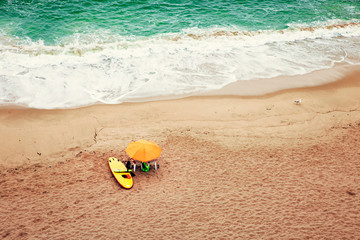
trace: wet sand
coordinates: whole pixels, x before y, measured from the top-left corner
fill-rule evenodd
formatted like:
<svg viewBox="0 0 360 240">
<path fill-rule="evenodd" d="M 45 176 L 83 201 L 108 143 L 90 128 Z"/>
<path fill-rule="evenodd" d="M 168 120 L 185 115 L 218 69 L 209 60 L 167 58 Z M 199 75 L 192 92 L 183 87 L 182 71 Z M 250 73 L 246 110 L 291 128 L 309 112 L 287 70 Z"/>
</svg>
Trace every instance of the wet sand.
<svg viewBox="0 0 360 240">
<path fill-rule="evenodd" d="M 360 72 L 358 68 L 351 68 L 342 80 L 319 86 L 292 89 L 255 97 L 224 96 L 190 97 L 186 99 L 114 105 L 101 105 L 69 110 L 0 109 L 0 171 L 0 187 L 1 208 L 0 217 L 0 238 L 5 239 L 360 239 Z M 157 142 L 164 149 L 159 161 L 160 169 L 147 172 L 136 171 L 132 190 L 122 189 L 113 178 L 106 161 L 111 155 L 126 161 L 125 148 L 129 142 L 142 138 Z M 294 101 L 301 98 L 303 103 L 297 105 Z"/>
</svg>

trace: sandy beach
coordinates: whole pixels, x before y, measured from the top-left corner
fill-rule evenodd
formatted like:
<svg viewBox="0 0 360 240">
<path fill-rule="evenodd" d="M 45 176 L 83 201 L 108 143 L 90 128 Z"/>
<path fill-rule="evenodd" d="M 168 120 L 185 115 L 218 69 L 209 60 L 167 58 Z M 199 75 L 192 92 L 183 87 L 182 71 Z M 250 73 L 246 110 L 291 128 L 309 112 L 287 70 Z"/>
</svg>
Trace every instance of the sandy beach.
<svg viewBox="0 0 360 240">
<path fill-rule="evenodd" d="M 235 96 L 240 87 L 235 84 L 217 96 L 188 97 L 184 99 L 113 105 L 100 105 L 68 110 L 44 110 L 1 108 L 0 113 L 0 177 L 1 190 L 0 239 L 360 239 L 360 68 L 352 66 L 343 71 L 344 77 L 338 81 L 321 85 L 289 89 L 258 96 Z M 159 160 L 160 169 L 147 172 L 136 171 L 132 190 L 122 189 L 114 179 L 108 167 L 107 159 L 113 156 L 126 161 L 125 147 L 131 142 L 139 139 L 145 139 L 157 142 L 163 151 Z M 303 76 L 309 83 L 331 74 L 310 74 Z M 302 104 L 294 104 L 297 99 L 302 99 Z"/>
</svg>

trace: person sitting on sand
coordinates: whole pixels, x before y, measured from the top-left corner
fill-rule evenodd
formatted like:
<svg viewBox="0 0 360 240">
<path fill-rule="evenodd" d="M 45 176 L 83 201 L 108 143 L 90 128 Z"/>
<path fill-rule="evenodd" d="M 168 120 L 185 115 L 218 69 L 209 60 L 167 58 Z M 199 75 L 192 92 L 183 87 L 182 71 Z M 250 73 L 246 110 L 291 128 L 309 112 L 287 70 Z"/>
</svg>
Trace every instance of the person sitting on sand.
<svg viewBox="0 0 360 240">
<path fill-rule="evenodd" d="M 148 172 L 150 168 L 150 164 L 145 162 L 142 162 L 141 165 L 141 170 L 144 172 Z"/>
<path fill-rule="evenodd" d="M 129 159 L 126 164 L 126 166 L 127 170 L 131 170 L 132 169 L 132 165 Z"/>
</svg>

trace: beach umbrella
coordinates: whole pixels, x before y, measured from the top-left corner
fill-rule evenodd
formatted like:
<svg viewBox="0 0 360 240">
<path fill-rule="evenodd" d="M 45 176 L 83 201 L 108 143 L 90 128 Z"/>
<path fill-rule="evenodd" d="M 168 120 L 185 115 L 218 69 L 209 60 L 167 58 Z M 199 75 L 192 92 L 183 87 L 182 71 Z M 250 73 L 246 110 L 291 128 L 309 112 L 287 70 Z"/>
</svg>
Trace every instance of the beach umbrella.
<svg viewBox="0 0 360 240">
<path fill-rule="evenodd" d="M 160 156 L 162 149 L 154 142 L 145 140 L 141 140 L 135 141 L 130 143 L 127 147 L 125 151 L 129 156 L 130 158 L 143 162 L 148 162 L 152 160 L 156 159 Z"/>
</svg>

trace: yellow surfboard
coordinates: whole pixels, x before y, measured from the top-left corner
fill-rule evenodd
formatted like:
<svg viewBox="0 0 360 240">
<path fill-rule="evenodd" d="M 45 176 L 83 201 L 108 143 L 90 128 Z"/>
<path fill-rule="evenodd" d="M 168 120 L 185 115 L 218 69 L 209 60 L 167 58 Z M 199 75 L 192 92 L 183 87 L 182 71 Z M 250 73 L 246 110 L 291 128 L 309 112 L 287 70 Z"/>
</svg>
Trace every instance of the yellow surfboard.
<svg viewBox="0 0 360 240">
<path fill-rule="evenodd" d="M 133 185 L 133 181 L 131 173 L 131 170 L 128 170 L 124 164 L 118 159 L 114 157 L 110 157 L 109 160 L 109 166 L 111 171 L 113 175 L 117 181 L 123 188 L 127 189 L 131 189 Z"/>
</svg>

